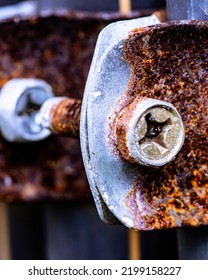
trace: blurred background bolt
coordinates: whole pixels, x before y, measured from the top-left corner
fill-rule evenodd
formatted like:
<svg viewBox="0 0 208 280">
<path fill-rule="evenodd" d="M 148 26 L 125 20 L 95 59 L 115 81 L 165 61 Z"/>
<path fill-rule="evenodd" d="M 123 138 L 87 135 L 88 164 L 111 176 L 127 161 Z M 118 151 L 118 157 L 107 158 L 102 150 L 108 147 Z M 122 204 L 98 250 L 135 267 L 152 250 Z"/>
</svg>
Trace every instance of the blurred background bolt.
<svg viewBox="0 0 208 280">
<path fill-rule="evenodd" d="M 123 109 L 117 121 L 116 132 L 118 143 L 118 147 L 123 157 L 130 162 L 135 162 L 140 164 L 157 168 L 163 166 L 173 160 L 180 150 L 184 142 L 184 129 L 182 120 L 177 110 L 172 104 L 159 100 L 147 98 L 143 98 L 141 99 L 137 99 L 129 105 Z"/>
<path fill-rule="evenodd" d="M 0 95 L 0 128 L 2 136 L 8 141 L 13 142 L 33 142 L 42 140 L 53 134 L 65 135 L 79 138 L 79 129 L 81 106 L 81 101 L 75 99 L 64 97 L 55 97 L 52 89 L 49 84 L 42 80 L 33 78 L 25 78 L 23 79 L 12 79 L 3 86 Z"/>
<path fill-rule="evenodd" d="M 41 107 L 39 112 L 36 117 L 35 121 L 36 125 L 38 125 L 43 128 L 49 129 L 52 133 L 64 136 L 68 136 L 78 138 L 79 136 L 80 121 L 81 105 L 81 100 L 64 97 L 54 97 L 45 101 Z"/>
</svg>

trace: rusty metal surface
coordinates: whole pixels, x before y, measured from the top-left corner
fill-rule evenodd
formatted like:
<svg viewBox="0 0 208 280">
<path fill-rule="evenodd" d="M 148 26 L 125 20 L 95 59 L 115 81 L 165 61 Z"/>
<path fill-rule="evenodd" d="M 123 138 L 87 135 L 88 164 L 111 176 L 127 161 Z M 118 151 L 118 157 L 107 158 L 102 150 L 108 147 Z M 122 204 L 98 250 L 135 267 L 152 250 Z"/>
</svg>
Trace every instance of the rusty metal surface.
<svg viewBox="0 0 208 280">
<path fill-rule="evenodd" d="M 43 79 L 51 85 L 55 93 L 59 96 L 68 96 L 72 98 L 82 98 L 84 87 L 92 57 L 97 36 L 101 29 L 111 22 L 122 18 L 119 14 L 109 14 L 71 13 L 63 14 L 57 13 L 57 15 L 50 15 L 42 17 L 37 16 L 22 19 L 18 17 L 0 23 L 0 88 L 9 80 L 13 78 L 26 78 L 31 77 Z M 31 201 L 48 198 L 57 199 L 83 199 L 91 197 L 83 166 L 79 144 L 78 140 L 74 139 L 57 136 L 51 136 L 50 138 L 39 143 L 25 144 L 11 144 L 0 138 L 0 200 L 8 202 L 17 201 Z M 140 13 L 133 13 L 132 17 L 144 15 Z"/>
<path fill-rule="evenodd" d="M 81 100 L 79 100 L 68 98 L 66 98 L 60 102 L 56 105 L 52 107 L 52 109 L 50 113 L 51 119 L 51 128 L 53 133 L 66 136 L 75 137 L 79 137 L 80 120 L 81 106 Z"/>
<path fill-rule="evenodd" d="M 173 162 L 158 170 L 151 169 L 147 167 L 137 167 L 138 176 L 126 198 L 125 203 L 134 216 L 134 227 L 145 230 L 168 228 L 186 226 L 196 226 L 208 224 L 208 202 L 207 161 L 208 157 L 207 146 L 207 129 L 208 125 L 207 118 L 208 101 L 207 97 L 208 89 L 208 22 L 190 21 L 188 22 L 172 22 L 152 27 L 141 28 L 131 32 L 126 44 L 126 58 L 131 67 L 132 71 L 128 89 L 117 105 L 121 108 L 129 104 L 136 98 L 150 97 L 159 99 L 173 104 L 181 114 L 185 127 L 185 143 L 181 151 Z"/>
</svg>

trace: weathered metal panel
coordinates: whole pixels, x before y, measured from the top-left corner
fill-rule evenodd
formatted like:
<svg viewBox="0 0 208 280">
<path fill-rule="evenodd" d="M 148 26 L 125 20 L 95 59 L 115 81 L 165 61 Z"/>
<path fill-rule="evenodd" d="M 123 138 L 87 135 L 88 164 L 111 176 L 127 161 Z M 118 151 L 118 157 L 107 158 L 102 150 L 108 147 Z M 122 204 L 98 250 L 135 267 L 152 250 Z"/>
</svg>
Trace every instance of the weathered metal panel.
<svg viewBox="0 0 208 280">
<path fill-rule="evenodd" d="M 155 98 L 172 103 L 178 110 L 184 122 L 186 136 L 184 146 L 173 162 L 159 170 L 155 170 L 147 168 L 137 168 L 137 178 L 126 198 L 126 205 L 132 212 L 135 218 L 134 222 L 135 227 L 146 230 L 187 226 L 208 225 L 208 177 L 207 160 L 208 156 L 207 149 L 207 117 L 208 65 L 207 51 L 208 39 L 208 23 L 204 21 L 182 21 L 163 24 L 132 31 L 127 42 L 126 56 L 132 68 L 132 73 L 128 91 L 124 100 L 133 100 L 135 96 Z"/>
</svg>

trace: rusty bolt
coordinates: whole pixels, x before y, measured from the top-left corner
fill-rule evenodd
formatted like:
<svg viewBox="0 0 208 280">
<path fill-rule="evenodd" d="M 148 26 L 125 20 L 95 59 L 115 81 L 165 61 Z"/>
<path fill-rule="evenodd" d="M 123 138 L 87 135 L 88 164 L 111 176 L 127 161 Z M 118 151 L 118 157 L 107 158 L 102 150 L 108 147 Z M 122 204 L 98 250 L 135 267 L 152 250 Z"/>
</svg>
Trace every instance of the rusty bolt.
<svg viewBox="0 0 208 280">
<path fill-rule="evenodd" d="M 118 119 L 116 127 L 116 132 L 118 143 L 118 147 L 123 157 L 130 162 L 135 162 L 140 164 L 157 168 L 163 166 L 173 160 L 180 150 L 184 141 L 184 129 L 182 120 L 177 110 L 172 104 L 159 100 L 149 98 L 135 99 L 131 104 L 123 109 Z"/>
<path fill-rule="evenodd" d="M 79 137 L 80 114 L 81 112 L 81 102 L 80 100 L 64 97 L 54 97 L 45 101 L 36 117 L 35 122 L 37 126 L 43 127 L 50 130 L 54 134 L 62 135 L 74 137 Z"/>
<path fill-rule="evenodd" d="M 51 133 L 75 137 L 79 137 L 80 114 L 81 110 L 81 101 L 79 100 L 63 97 L 55 97 L 49 84 L 42 80 L 33 78 L 26 78 L 22 79 L 13 79 L 5 84 L 1 91 L 0 98 L 0 127 L 2 136 L 7 140 L 11 142 L 30 142 L 42 140 L 49 136 Z"/>
<path fill-rule="evenodd" d="M 73 137 L 79 137 L 80 118 L 81 108 L 81 100 L 74 99 L 70 98 L 63 98 L 63 100 L 53 107 L 50 113 L 51 119 L 51 128 L 52 132 L 56 134 L 60 134 Z"/>
</svg>

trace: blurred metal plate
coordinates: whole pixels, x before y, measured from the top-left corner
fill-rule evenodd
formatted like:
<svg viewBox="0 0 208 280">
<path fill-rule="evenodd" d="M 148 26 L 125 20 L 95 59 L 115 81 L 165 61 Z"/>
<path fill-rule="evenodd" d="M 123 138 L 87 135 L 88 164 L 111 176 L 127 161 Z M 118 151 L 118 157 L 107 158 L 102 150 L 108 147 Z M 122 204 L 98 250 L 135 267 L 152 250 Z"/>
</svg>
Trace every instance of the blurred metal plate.
<svg viewBox="0 0 208 280">
<path fill-rule="evenodd" d="M 67 96 L 75 98 L 82 99 L 83 92 L 95 46 L 96 40 L 99 33 L 105 26 L 111 22 L 123 18 L 118 14 L 104 14 L 73 12 L 60 12 L 58 10 L 56 14 L 41 15 L 16 16 L 10 19 L 4 20 L 0 23 L 0 88 L 9 80 L 13 78 L 39 78 L 44 80 L 52 86 L 53 90 L 57 96 Z M 83 165 L 79 143 L 76 139 L 52 136 L 50 138 L 39 143 L 23 144 L 10 144 L 0 137 L 0 200 L 8 202 L 17 201 L 34 201 L 44 199 L 65 199 L 69 200 L 86 199 L 92 198 L 88 185 Z M 133 13 L 132 17 L 142 16 L 142 13 Z"/>
</svg>

